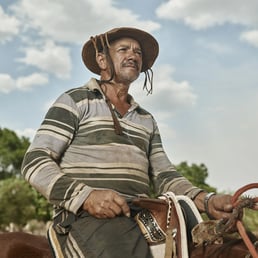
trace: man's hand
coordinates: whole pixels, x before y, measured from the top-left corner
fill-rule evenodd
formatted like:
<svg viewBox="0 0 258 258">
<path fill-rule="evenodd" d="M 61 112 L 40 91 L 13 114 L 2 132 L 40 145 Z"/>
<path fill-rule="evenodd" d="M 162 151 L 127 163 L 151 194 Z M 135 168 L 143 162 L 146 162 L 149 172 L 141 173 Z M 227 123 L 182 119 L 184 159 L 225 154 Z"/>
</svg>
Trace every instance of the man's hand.
<svg viewBox="0 0 258 258">
<path fill-rule="evenodd" d="M 207 193 L 201 192 L 202 193 L 198 194 L 194 200 L 195 203 L 200 212 L 208 212 L 211 217 L 215 219 L 229 218 L 233 210 L 233 207 L 231 202 L 232 196 L 227 194 L 220 194 L 212 195 L 209 199 L 207 205 L 207 210 L 205 210 L 204 204 L 204 200 Z"/>
<path fill-rule="evenodd" d="M 83 205 L 83 209 L 89 213 L 91 215 L 97 218 L 114 218 L 115 216 L 122 215 L 122 214 L 128 217 L 130 217 L 130 210 L 124 198 L 122 197 L 117 193 L 111 190 L 93 190 L 85 201 Z"/>
<path fill-rule="evenodd" d="M 221 194 L 216 194 L 211 197 L 208 202 L 208 211 L 209 213 L 214 219 L 229 218 L 229 217 L 233 210 L 233 207 L 231 201 L 232 197 L 231 195 Z"/>
</svg>

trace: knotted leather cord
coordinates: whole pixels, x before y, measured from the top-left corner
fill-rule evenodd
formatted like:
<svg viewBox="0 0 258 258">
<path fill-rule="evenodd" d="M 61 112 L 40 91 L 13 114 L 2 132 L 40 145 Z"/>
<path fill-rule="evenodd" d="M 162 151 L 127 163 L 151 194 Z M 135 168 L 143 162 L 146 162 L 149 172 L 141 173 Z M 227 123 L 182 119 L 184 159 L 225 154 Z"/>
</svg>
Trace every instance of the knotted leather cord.
<svg viewBox="0 0 258 258">
<path fill-rule="evenodd" d="M 104 50 L 105 42 L 103 38 L 103 35 L 102 33 L 99 37 L 101 42 L 102 47 Z"/>
<path fill-rule="evenodd" d="M 106 97 L 106 102 L 110 110 L 112 116 L 114 127 L 115 133 L 118 135 L 122 135 L 123 133 L 122 128 L 113 109 L 110 101 L 109 98 Z"/>
<path fill-rule="evenodd" d="M 108 40 L 107 33 L 105 35 L 105 42 L 102 34 L 98 36 L 92 37 L 90 38 L 92 42 L 95 49 L 96 55 L 97 58 L 97 54 L 101 51 L 98 49 L 97 42 L 99 37 L 100 39 L 101 44 L 102 48 L 102 51 L 105 55 L 110 66 L 111 76 L 108 80 L 104 80 L 100 81 L 103 83 L 107 83 L 111 82 L 114 77 L 115 74 L 114 69 L 114 65 L 110 56 L 109 52 L 110 44 Z"/>
<path fill-rule="evenodd" d="M 118 135 L 122 135 L 123 133 L 123 131 L 118 119 L 115 113 L 111 103 L 110 99 L 106 96 L 105 89 L 102 88 L 101 85 L 106 82 L 104 81 L 98 81 L 99 84 L 101 89 L 102 89 L 102 92 L 105 98 L 105 100 L 110 111 L 112 117 L 115 133 Z M 105 84 L 104 86 L 106 86 Z"/>
<path fill-rule="evenodd" d="M 108 33 L 105 33 L 105 40 L 108 47 L 109 48 L 110 48 L 110 44 L 108 38 Z"/>
<path fill-rule="evenodd" d="M 92 35 L 90 38 L 90 39 L 94 47 L 96 54 L 97 55 L 99 51 L 98 52 L 97 43 L 97 36 L 93 37 Z"/>
</svg>

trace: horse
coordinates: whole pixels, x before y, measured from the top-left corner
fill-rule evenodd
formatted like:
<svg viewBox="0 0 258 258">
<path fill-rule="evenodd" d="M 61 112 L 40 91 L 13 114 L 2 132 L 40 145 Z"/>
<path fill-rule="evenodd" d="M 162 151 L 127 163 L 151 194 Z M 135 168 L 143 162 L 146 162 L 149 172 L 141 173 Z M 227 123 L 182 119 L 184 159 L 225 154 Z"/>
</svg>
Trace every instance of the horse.
<svg viewBox="0 0 258 258">
<path fill-rule="evenodd" d="M 5 232 L 0 234 L 0 247 L 1 245 L 0 254 L 0 258 L 53 258 L 49 243 L 45 237 L 23 232 Z"/>
<path fill-rule="evenodd" d="M 6 232 L 4 233 L 0 233 L 0 247 L 1 245 L 0 254 L 0 258 L 54 258 L 49 244 L 47 239 L 43 236 L 34 235 L 29 233 L 17 232 Z M 189 258 L 231 258 L 229 257 L 238 258 L 251 257 L 248 249 L 242 239 L 228 239 L 222 244 L 205 245 L 196 247 L 191 243 L 189 245 Z M 249 235 L 253 242 L 258 242 L 258 238 L 254 235 Z M 161 258 L 164 252 L 161 249 L 161 256 L 157 251 L 155 258 Z"/>
<path fill-rule="evenodd" d="M 257 251 L 255 256 L 251 256 L 250 251 L 247 247 L 243 239 L 239 239 L 231 238 L 230 237 L 225 239 L 224 240 L 223 244 L 214 244 L 198 246 L 197 247 L 192 245 L 189 248 L 189 258 L 252 258 L 250 257 L 256 258 L 258 255 Z M 248 231 L 248 235 L 254 245 L 258 245 L 258 240 L 257 236 Z"/>
</svg>

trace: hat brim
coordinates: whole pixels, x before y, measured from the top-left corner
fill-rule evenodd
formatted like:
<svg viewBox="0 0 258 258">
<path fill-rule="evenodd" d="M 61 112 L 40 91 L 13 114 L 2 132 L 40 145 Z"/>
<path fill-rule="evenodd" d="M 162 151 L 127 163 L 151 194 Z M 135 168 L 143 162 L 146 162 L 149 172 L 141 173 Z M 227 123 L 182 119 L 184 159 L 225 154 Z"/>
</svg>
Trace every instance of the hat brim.
<svg viewBox="0 0 258 258">
<path fill-rule="evenodd" d="M 120 38 L 127 37 L 135 39 L 139 43 L 141 47 L 142 53 L 142 60 L 143 60 L 141 72 L 144 72 L 152 67 L 158 55 L 159 51 L 159 47 L 158 43 L 154 37 L 148 33 L 144 31 L 138 29 L 125 27 L 116 28 L 106 32 L 109 43 Z M 94 73 L 100 75 L 101 71 L 96 61 L 96 51 L 92 41 L 88 40 L 84 45 L 82 51 L 82 58 L 84 63 L 89 70 Z M 99 51 L 102 48 L 100 38 L 101 34 L 97 36 L 97 47 Z"/>
</svg>

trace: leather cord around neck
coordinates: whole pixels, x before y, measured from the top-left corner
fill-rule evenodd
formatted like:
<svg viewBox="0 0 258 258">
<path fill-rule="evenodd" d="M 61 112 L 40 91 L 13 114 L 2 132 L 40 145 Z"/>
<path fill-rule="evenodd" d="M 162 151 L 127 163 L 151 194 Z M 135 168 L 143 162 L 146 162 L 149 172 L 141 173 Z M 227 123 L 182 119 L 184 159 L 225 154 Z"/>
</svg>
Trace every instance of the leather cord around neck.
<svg viewBox="0 0 258 258">
<path fill-rule="evenodd" d="M 110 110 L 112 117 L 113 120 L 115 133 L 118 135 L 122 135 L 123 133 L 122 128 L 116 115 L 115 114 L 110 101 L 109 98 L 106 97 L 106 102 Z"/>
</svg>

